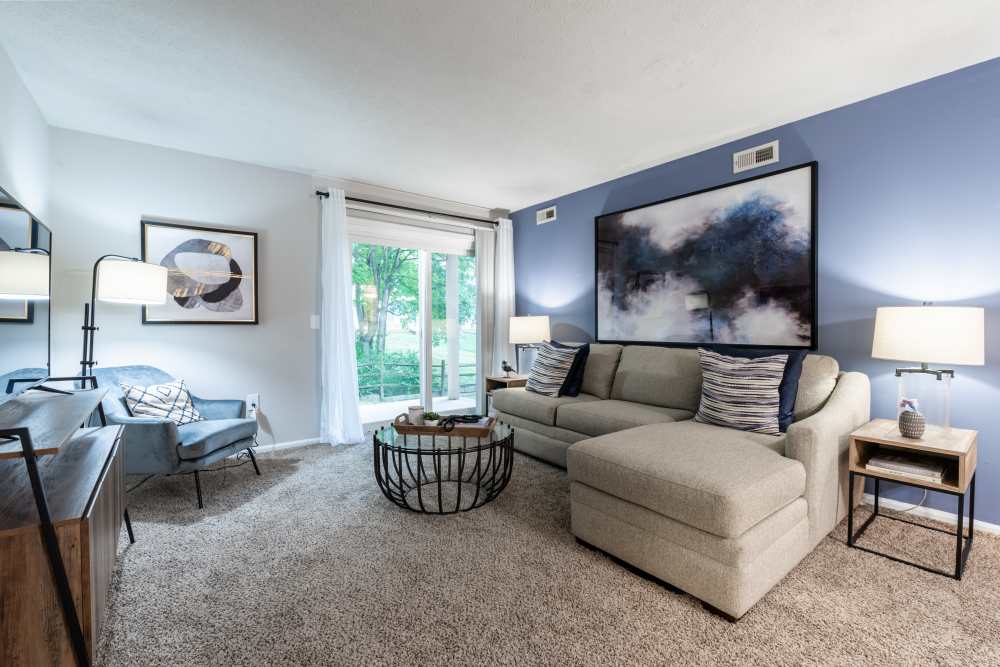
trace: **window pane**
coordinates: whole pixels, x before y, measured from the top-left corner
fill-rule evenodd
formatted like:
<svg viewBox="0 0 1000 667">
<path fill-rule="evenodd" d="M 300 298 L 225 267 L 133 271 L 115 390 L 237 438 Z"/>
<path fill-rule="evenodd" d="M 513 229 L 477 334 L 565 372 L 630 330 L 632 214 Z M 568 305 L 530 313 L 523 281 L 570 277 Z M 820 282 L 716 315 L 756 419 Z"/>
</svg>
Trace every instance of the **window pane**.
<svg viewBox="0 0 1000 667">
<path fill-rule="evenodd" d="M 476 266 L 474 257 L 432 253 L 432 289 L 431 294 L 433 351 L 432 356 L 432 390 L 435 411 L 449 412 L 474 408 L 478 382 L 476 371 Z"/>
<path fill-rule="evenodd" d="M 355 243 L 352 247 L 355 316 L 357 325 L 356 344 L 360 400 L 363 404 L 418 399 L 420 393 L 418 343 L 418 250 L 370 244 Z"/>
</svg>

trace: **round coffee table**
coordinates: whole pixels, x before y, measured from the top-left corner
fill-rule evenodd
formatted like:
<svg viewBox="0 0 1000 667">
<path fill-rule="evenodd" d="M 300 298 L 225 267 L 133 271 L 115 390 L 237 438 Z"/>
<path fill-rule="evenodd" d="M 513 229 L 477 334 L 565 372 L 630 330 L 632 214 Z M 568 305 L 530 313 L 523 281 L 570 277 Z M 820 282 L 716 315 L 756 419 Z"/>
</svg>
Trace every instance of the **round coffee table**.
<svg viewBox="0 0 1000 667">
<path fill-rule="evenodd" d="M 412 511 L 431 514 L 452 514 L 477 508 L 496 498 L 510 481 L 513 464 L 513 432 L 509 425 L 497 422 L 490 435 L 479 438 L 445 434 L 432 435 L 400 434 L 391 425 L 377 429 L 373 435 L 374 469 L 376 479 L 383 494 L 397 505 Z"/>
</svg>

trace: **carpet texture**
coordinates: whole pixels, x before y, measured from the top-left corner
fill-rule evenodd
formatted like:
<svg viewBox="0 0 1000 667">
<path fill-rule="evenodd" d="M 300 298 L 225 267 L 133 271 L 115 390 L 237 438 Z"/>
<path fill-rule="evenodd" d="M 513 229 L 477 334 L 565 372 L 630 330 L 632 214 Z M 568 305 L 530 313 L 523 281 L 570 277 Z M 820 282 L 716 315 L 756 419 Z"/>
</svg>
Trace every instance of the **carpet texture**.
<svg viewBox="0 0 1000 667">
<path fill-rule="evenodd" d="M 368 445 L 335 448 L 316 446 L 260 456 L 263 477 L 256 477 L 249 465 L 201 475 L 207 508 L 196 510 L 192 477 L 154 478 L 129 494 L 129 505 L 138 543 L 123 546 L 108 625 L 98 648 L 100 665 L 468 665 L 801 664 L 1000 664 L 1000 538 L 978 533 L 964 581 L 958 582 L 845 547 L 843 524 L 736 625 L 706 612 L 695 599 L 669 591 L 620 567 L 607 557 L 577 544 L 569 531 L 568 487 L 564 471 L 518 455 L 511 484 L 496 501 L 473 512 L 445 517 L 421 516 L 402 510 L 383 498 L 374 483 Z M 880 518 L 861 542 L 943 568 L 953 561 L 953 543 L 947 536 Z"/>
</svg>

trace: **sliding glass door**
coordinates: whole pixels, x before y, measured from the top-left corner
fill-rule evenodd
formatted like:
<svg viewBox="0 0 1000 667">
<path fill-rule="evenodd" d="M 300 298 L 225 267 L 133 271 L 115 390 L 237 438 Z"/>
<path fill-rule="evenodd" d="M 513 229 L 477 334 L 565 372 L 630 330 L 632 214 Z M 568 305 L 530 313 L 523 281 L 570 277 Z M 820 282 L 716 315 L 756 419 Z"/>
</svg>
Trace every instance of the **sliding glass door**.
<svg viewBox="0 0 1000 667">
<path fill-rule="evenodd" d="M 363 421 L 372 422 L 390 419 L 415 403 L 440 412 L 459 412 L 474 408 L 478 378 L 476 374 L 476 257 L 374 243 L 355 242 L 352 247 L 354 294 L 359 389 Z"/>
</svg>

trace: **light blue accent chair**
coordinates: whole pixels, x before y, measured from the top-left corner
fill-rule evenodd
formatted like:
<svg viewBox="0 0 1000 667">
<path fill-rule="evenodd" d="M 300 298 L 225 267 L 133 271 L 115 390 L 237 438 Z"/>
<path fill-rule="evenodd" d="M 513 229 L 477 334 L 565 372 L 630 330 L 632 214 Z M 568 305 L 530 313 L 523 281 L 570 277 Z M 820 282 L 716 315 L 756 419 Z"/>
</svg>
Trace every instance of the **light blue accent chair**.
<svg viewBox="0 0 1000 667">
<path fill-rule="evenodd" d="M 108 423 L 124 425 L 125 465 L 127 474 L 172 474 L 193 473 L 199 508 L 203 508 L 203 502 L 199 471 L 210 465 L 243 450 L 247 451 L 257 475 L 261 474 L 252 449 L 258 428 L 257 420 L 246 418 L 245 402 L 241 400 L 208 400 L 192 395 L 193 404 L 204 420 L 179 426 L 168 420 L 142 416 L 132 417 L 124 401 L 121 384 L 145 386 L 170 382 L 176 378 L 153 366 L 136 365 L 98 369 L 94 371 L 99 387 L 108 390 L 103 406 Z"/>
</svg>

